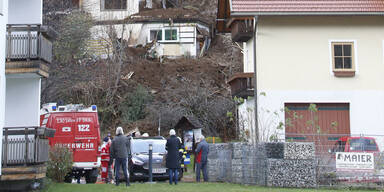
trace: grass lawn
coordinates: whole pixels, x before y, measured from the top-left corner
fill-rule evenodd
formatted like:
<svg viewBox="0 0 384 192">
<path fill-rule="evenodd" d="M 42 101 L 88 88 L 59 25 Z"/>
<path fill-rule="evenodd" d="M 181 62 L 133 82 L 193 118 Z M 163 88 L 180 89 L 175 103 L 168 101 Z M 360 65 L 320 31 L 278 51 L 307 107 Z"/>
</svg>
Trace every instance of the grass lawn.
<svg viewBox="0 0 384 192">
<path fill-rule="evenodd" d="M 299 192 L 304 191 L 302 192 L 320 191 L 329 192 L 333 191 L 338 192 L 343 191 L 347 191 L 349 190 L 344 190 L 312 189 L 296 189 L 274 188 L 270 188 L 254 186 L 247 186 L 235 184 L 219 183 L 180 183 L 177 185 L 172 185 L 172 186 L 165 182 L 152 184 L 140 183 L 132 183 L 131 187 L 127 188 L 124 183 L 117 187 L 111 184 L 63 184 L 53 183 L 48 186 L 43 192 L 97 192 L 105 191 L 118 192 L 134 191 L 141 192 Z M 352 191 L 358 191 L 357 189 Z"/>
</svg>

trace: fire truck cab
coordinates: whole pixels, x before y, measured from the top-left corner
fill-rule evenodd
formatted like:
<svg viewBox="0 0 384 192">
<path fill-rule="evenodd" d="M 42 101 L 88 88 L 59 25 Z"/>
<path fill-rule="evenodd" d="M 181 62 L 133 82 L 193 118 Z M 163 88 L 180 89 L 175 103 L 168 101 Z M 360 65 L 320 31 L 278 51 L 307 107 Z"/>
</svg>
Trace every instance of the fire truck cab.
<svg viewBox="0 0 384 192">
<path fill-rule="evenodd" d="M 376 153 L 380 152 L 379 148 L 375 140 L 375 138 L 371 137 L 362 137 L 364 136 L 358 137 L 344 136 L 340 138 L 339 138 L 334 147 L 328 152 L 367 152 Z"/>
<path fill-rule="evenodd" d="M 56 130 L 55 136 L 53 138 L 49 138 L 49 142 L 50 146 L 64 146 L 70 148 L 73 153 L 73 163 L 72 170 L 65 178 L 65 182 L 72 182 L 73 178 L 79 179 L 81 177 L 85 177 L 86 183 L 95 183 L 98 176 L 98 169 L 101 165 L 100 150 L 100 130 L 96 105 L 92 105 L 91 107 L 86 107 L 81 104 L 74 104 L 63 106 L 57 106 L 56 103 L 43 104 L 40 115 L 40 123 L 42 127 L 52 128 Z"/>
</svg>

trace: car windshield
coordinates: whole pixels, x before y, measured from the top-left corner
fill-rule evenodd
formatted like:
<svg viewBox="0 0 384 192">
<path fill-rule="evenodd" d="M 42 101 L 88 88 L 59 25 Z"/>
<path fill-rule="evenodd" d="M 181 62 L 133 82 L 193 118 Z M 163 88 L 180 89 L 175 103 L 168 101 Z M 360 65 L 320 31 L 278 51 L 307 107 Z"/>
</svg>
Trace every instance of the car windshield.
<svg viewBox="0 0 384 192">
<path fill-rule="evenodd" d="M 131 149 L 132 153 L 148 153 L 149 149 L 149 144 L 152 144 L 153 146 L 153 153 L 166 153 L 166 149 L 165 148 L 166 144 L 166 140 L 162 140 L 158 139 L 157 140 L 153 139 L 134 139 L 132 140 L 131 141 Z"/>
<path fill-rule="evenodd" d="M 355 139 L 351 139 L 350 142 L 350 150 L 353 151 L 378 151 L 377 146 L 374 140 L 375 139 L 362 138 L 359 138 Z"/>
</svg>

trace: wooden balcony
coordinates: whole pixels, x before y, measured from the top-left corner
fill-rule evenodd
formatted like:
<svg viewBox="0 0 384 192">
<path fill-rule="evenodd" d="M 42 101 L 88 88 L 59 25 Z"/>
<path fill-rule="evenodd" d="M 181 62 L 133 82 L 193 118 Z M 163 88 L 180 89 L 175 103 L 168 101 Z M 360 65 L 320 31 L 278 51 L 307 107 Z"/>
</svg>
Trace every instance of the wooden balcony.
<svg viewBox="0 0 384 192">
<path fill-rule="evenodd" d="M 45 164 L 48 160 L 49 145 L 48 141 L 48 137 L 53 137 L 56 130 L 39 127 L 6 127 L 3 129 L 2 150 L 2 174 L 0 178 L 0 181 L 11 181 L 20 180 L 37 179 L 45 177 L 46 169 Z"/>
<path fill-rule="evenodd" d="M 250 96 L 254 96 L 254 73 L 238 73 L 240 74 L 235 74 L 232 78 L 231 77 L 227 83 L 231 86 L 231 91 L 232 97 L 240 97 L 246 99 Z"/>
<path fill-rule="evenodd" d="M 34 73 L 44 77 L 48 77 L 49 73 L 49 69 L 48 64 L 52 62 L 52 40 L 55 34 L 49 28 L 38 25 L 7 25 L 6 46 L 6 74 Z"/>
<path fill-rule="evenodd" d="M 231 29 L 232 40 L 235 42 L 246 42 L 252 38 L 254 29 L 253 28 L 253 23 L 254 23 L 252 19 L 246 19 L 244 20 L 237 20 L 232 24 Z"/>
</svg>

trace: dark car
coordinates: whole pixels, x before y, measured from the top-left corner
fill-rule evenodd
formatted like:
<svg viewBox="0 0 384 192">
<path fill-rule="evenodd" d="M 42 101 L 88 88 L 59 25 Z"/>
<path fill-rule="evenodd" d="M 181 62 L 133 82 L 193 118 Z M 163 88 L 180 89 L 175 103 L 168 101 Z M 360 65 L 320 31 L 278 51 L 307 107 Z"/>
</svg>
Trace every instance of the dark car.
<svg viewBox="0 0 384 192">
<path fill-rule="evenodd" d="M 152 144 L 153 148 L 152 163 L 152 170 L 153 180 L 165 180 L 169 179 L 168 170 L 165 165 L 166 156 L 167 152 L 165 148 L 167 140 L 163 137 L 160 136 L 156 137 L 129 137 L 129 143 L 130 151 L 128 159 L 128 165 L 130 181 L 148 181 L 149 177 L 149 144 Z M 181 169 L 179 172 L 179 181 L 183 175 L 182 170 Z M 121 170 L 119 175 L 123 175 Z"/>
</svg>

